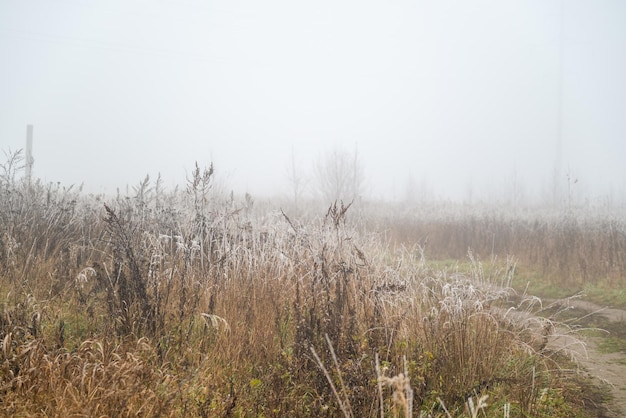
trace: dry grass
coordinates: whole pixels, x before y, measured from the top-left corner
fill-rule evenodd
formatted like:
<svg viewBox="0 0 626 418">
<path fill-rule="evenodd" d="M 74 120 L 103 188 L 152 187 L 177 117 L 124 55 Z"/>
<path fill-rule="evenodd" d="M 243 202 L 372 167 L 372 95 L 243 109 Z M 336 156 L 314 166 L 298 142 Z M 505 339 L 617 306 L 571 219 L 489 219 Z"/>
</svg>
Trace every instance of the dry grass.
<svg viewBox="0 0 626 418">
<path fill-rule="evenodd" d="M 365 227 L 349 221 L 350 207 L 335 202 L 322 217 L 293 219 L 281 212 L 256 210 L 250 196 L 241 202 L 214 194 L 211 185 L 213 170 L 196 168 L 185 192 L 165 192 L 146 178 L 131 195 L 104 202 L 62 189 L 48 189 L 36 183 L 26 194 L 18 183 L 3 192 L 13 200 L 3 201 L 0 250 L 0 342 L 0 413 L 5 416 L 482 416 L 564 416 L 582 409 L 568 389 L 574 385 L 560 355 L 545 348 L 556 328 L 510 311 L 512 263 L 488 275 L 477 260 L 464 272 L 430 269 L 419 247 L 390 247 L 378 236 L 361 232 Z M 514 311 L 527 311 L 530 298 L 514 305 Z"/>
<path fill-rule="evenodd" d="M 416 210 L 409 214 L 397 216 L 379 225 L 378 229 L 387 228 L 389 237 L 394 242 L 407 244 L 418 243 L 425 247 L 429 255 L 436 259 L 463 259 L 470 248 L 476 254 L 485 259 L 502 258 L 514 253 L 520 263 L 541 276 L 543 281 L 549 281 L 564 287 L 575 287 L 579 290 L 586 285 L 604 281 L 614 288 L 623 288 L 626 283 L 626 223 L 621 210 L 608 211 L 602 208 L 588 209 L 539 209 L 522 213 L 513 212 L 506 209 L 498 211 L 490 210 L 474 211 L 460 206 L 455 211 L 445 207 L 435 212 L 425 210 Z"/>
</svg>

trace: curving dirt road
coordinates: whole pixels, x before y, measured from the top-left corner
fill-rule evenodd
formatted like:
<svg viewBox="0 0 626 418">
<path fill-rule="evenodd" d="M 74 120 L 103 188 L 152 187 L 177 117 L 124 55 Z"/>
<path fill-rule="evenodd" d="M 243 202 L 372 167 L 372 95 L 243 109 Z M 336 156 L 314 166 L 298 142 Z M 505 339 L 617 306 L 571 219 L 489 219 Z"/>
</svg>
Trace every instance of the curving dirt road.
<svg viewBox="0 0 626 418">
<path fill-rule="evenodd" d="M 610 412 L 610 416 L 619 417 L 626 417 L 626 352 L 622 351 L 608 353 L 600 348 L 607 337 L 601 336 L 590 336 L 578 334 L 574 336 L 565 334 L 555 337 L 550 344 L 556 349 L 566 349 L 575 354 L 580 365 L 589 372 L 591 376 L 598 379 L 602 382 L 607 383 L 612 393 L 610 405 L 606 405 Z M 594 319 L 610 324 L 612 329 L 621 329 L 626 330 L 626 310 L 604 307 L 579 299 L 563 299 L 548 302 L 562 308 L 575 309 L 577 313 L 584 312 L 579 318 L 584 318 L 586 323 Z M 580 344 L 581 339 L 585 344 Z"/>
</svg>

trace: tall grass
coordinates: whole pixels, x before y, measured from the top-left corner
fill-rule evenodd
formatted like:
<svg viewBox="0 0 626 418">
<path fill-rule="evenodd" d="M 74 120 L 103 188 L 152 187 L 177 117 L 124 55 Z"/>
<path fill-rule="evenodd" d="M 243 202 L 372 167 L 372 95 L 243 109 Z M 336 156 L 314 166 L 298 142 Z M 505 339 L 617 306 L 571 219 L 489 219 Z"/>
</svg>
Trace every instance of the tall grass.
<svg viewBox="0 0 626 418">
<path fill-rule="evenodd" d="M 563 210 L 536 210 L 522 213 L 490 210 L 474 211 L 461 208 L 452 212 L 449 208 L 435 212 L 420 209 L 410 214 L 399 215 L 378 224 L 377 228 L 386 230 L 389 240 L 399 243 L 418 243 L 425 247 L 429 256 L 439 259 L 462 259 L 470 249 L 484 259 L 495 257 L 503 258 L 514 253 L 519 263 L 538 273 L 545 280 L 565 286 L 580 288 L 586 284 L 607 281 L 614 287 L 623 287 L 626 283 L 626 220 L 621 212 L 586 208 Z"/>
<path fill-rule="evenodd" d="M 295 219 L 279 211 L 258 211 L 252 198 L 224 197 L 212 188 L 213 168 L 195 168 L 185 190 L 166 191 L 147 177 L 128 195 L 110 199 L 82 196 L 79 191 L 35 184 L 27 187 L 9 178 L 1 191 L 13 200 L 3 200 L 0 251 L 0 342 L 0 411 L 6 416 L 427 416 L 491 415 L 562 416 L 585 411 L 564 357 L 547 346 L 556 328 L 513 313 L 527 310 L 528 297 L 512 304 L 510 285 L 513 263 L 487 275 L 477 260 L 464 272 L 428 268 L 420 246 L 392 246 L 350 218 L 350 206 L 336 201 L 321 216 Z"/>
</svg>

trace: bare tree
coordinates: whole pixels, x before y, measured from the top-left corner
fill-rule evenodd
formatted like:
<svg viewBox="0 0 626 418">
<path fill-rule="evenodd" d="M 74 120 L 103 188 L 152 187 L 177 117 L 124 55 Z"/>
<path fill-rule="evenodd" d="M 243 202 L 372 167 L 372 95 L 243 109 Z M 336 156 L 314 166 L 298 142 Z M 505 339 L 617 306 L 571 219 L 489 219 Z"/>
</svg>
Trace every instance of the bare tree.
<svg viewBox="0 0 626 418">
<path fill-rule="evenodd" d="M 416 181 L 413 175 L 410 172 L 405 184 L 405 195 L 404 197 L 405 203 L 414 204 L 418 199 L 418 186 Z"/>
<path fill-rule="evenodd" d="M 7 188 L 15 186 L 17 173 L 24 169 L 25 166 L 24 161 L 25 160 L 22 149 L 14 152 L 9 149 L 7 151 L 3 151 L 6 161 L 4 164 L 0 164 L 0 171 L 0 186 L 4 186 Z"/>
<path fill-rule="evenodd" d="M 7 162 L 0 164 L 0 223 L 7 221 L 12 221 L 18 206 L 23 200 L 23 195 L 19 190 L 19 186 L 17 177 L 18 173 L 24 169 L 24 157 L 21 149 L 14 152 L 9 149 L 8 151 L 3 151 Z"/>
<path fill-rule="evenodd" d="M 299 213 L 300 202 L 304 193 L 305 188 L 307 183 L 307 180 L 302 173 L 298 169 L 295 154 L 293 147 L 292 146 L 290 163 L 287 169 L 287 175 L 291 188 L 291 192 L 293 195 L 294 204 L 296 213 Z"/>
<path fill-rule="evenodd" d="M 355 146 L 354 155 L 342 149 L 336 147 L 331 151 L 317 159 L 315 166 L 315 176 L 317 191 L 320 197 L 328 202 L 332 202 L 340 200 L 347 202 L 360 198 L 363 192 L 364 184 L 364 171 L 359 159 L 358 152 Z"/>
</svg>

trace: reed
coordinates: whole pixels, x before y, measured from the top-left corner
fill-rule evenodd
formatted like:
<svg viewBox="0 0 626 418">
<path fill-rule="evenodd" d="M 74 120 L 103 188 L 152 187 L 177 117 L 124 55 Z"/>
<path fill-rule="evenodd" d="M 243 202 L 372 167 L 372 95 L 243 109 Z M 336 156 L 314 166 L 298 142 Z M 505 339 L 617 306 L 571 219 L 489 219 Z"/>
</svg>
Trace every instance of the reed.
<svg viewBox="0 0 626 418">
<path fill-rule="evenodd" d="M 33 192 L 26 193 L 21 184 L 3 178 L 1 194 L 12 197 L 10 204 L 3 200 L 0 251 L 0 342 L 0 415 L 8 416 L 462 416 L 498 415 L 551 416 L 585 413 L 572 389 L 579 382 L 569 372 L 567 354 L 550 349 L 549 341 L 557 335 L 556 319 L 538 321 L 532 314 L 532 297 L 515 293 L 510 286 L 515 267 L 512 258 L 495 270 L 486 271 L 476 257 L 465 269 L 435 269 L 427 263 L 422 246 L 392 244 L 364 221 L 368 216 L 363 210 L 352 220 L 350 206 L 338 201 L 318 216 L 294 218 L 276 209 L 264 209 L 249 196 L 239 200 L 216 193 L 211 186 L 213 168 L 196 168 L 186 190 L 167 191 L 147 177 L 128 195 L 109 200 L 101 196 L 84 196 L 78 191 L 35 184 Z"/>
</svg>

